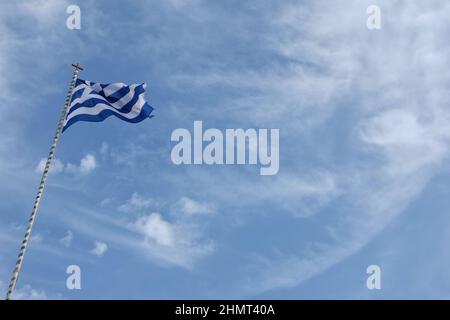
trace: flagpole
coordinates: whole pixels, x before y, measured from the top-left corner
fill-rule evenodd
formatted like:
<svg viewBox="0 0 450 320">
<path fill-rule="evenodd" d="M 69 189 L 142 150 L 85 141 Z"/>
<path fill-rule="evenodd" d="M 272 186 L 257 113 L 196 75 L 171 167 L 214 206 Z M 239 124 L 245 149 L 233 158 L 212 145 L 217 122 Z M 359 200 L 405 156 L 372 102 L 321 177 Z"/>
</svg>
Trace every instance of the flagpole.
<svg viewBox="0 0 450 320">
<path fill-rule="evenodd" d="M 51 164 L 54 157 L 57 144 L 60 137 L 70 102 L 73 90 L 75 86 L 79 70 L 84 70 L 77 64 L 71 64 L 74 67 L 72 80 L 66 97 L 65 104 L 61 113 L 50 149 L 49 153 L 41 179 L 35 199 L 33 208 L 28 222 L 28 226 L 25 233 L 14 270 L 9 285 L 6 297 L 6 300 L 10 300 L 18 279 L 20 270 L 23 262 L 24 257 L 29 241 L 38 210 Z"/>
</svg>

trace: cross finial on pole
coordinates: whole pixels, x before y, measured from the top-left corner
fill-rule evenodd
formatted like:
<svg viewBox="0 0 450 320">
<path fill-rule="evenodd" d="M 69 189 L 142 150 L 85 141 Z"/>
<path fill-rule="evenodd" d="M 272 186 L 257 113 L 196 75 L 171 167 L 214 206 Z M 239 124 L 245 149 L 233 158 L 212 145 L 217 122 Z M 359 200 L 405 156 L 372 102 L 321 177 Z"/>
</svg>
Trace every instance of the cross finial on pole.
<svg viewBox="0 0 450 320">
<path fill-rule="evenodd" d="M 72 65 L 76 70 L 80 69 L 78 70 L 83 70 L 83 68 L 78 64 L 80 63 L 75 63 L 77 64 L 72 64 Z"/>
</svg>

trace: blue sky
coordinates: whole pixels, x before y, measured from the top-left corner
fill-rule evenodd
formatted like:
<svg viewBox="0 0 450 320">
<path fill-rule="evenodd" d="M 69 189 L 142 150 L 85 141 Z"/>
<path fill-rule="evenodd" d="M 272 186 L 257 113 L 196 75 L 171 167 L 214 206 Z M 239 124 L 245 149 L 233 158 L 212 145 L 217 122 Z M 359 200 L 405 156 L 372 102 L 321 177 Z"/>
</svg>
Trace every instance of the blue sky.
<svg viewBox="0 0 450 320">
<path fill-rule="evenodd" d="M 155 118 L 133 125 L 112 117 L 101 123 L 78 123 L 63 133 L 16 291 L 16 298 L 81 299 L 258 298 L 310 299 L 450 298 L 450 269 L 448 195 L 450 133 L 449 90 L 449 47 L 448 43 L 450 4 L 440 1 L 305 1 L 213 1 L 191 0 L 146 1 L 13 1 L 0 1 L 0 294 L 5 294 L 40 177 L 39 162 L 46 156 L 71 77 L 71 63 L 78 62 L 85 68 L 79 78 L 99 82 L 148 83 L 146 98 L 155 109 Z M 176 128 L 192 129 L 194 120 L 202 120 L 204 128 L 280 128 L 280 170 L 276 176 L 260 176 L 256 166 L 176 166 L 170 161 L 171 133 Z M 382 267 L 382 290 L 366 289 L 366 267 L 373 264 Z M 373 3 L 381 7 L 382 29 L 374 31 L 366 29 L 366 8 Z M 82 290 L 66 290 L 66 267 L 73 264 L 81 266 Z M 66 29 L 66 7 L 74 3 L 81 7 L 81 30 Z"/>
</svg>

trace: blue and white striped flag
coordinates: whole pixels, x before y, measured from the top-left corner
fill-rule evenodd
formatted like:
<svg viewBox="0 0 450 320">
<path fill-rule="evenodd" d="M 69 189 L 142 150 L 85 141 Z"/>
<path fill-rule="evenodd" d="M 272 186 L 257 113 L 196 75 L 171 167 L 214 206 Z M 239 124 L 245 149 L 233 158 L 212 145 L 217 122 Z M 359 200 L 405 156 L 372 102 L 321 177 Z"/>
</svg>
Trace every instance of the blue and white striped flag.
<svg viewBox="0 0 450 320">
<path fill-rule="evenodd" d="M 154 110 L 145 100 L 145 84 L 136 84 L 128 85 L 121 83 L 103 84 L 77 79 L 75 87 L 73 90 L 70 104 L 67 113 L 63 128 L 63 132 L 74 123 L 78 121 L 84 121 L 97 122 L 105 120 L 109 116 L 113 115 L 127 122 L 136 123 L 153 116 L 150 113 Z"/>
</svg>

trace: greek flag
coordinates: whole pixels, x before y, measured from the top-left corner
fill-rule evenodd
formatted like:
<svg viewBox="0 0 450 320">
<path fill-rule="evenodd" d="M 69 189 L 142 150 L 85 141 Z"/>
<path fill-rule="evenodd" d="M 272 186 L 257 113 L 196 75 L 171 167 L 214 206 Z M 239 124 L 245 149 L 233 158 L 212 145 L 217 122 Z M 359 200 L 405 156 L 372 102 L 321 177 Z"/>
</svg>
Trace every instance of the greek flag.
<svg viewBox="0 0 450 320">
<path fill-rule="evenodd" d="M 122 83 L 102 84 L 78 79 L 72 92 L 72 96 L 63 127 L 63 132 L 74 123 L 78 121 L 100 122 L 113 115 L 127 122 L 136 123 L 152 116 L 153 108 L 146 102 L 144 97 L 146 84 L 137 84 L 127 85 Z"/>
</svg>

